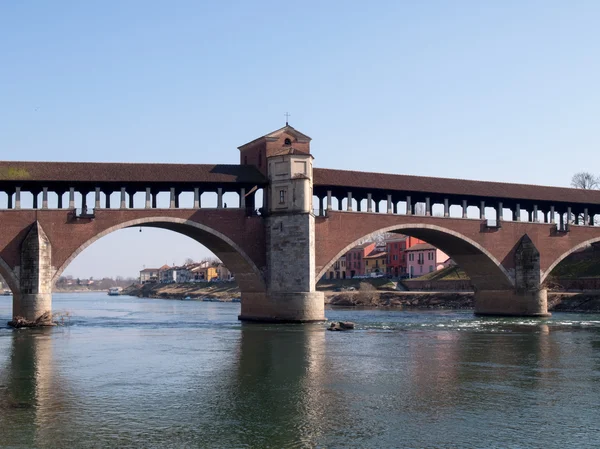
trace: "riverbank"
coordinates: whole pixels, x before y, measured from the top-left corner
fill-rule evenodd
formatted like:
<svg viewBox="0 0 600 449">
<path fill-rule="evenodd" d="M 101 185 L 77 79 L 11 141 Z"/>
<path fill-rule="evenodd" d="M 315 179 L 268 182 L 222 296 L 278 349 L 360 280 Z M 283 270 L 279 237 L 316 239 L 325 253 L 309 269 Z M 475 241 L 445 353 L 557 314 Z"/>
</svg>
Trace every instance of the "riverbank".
<svg viewBox="0 0 600 449">
<path fill-rule="evenodd" d="M 326 304 L 331 306 L 411 309 L 433 309 L 468 310 L 474 308 L 473 301 L 474 293 L 461 291 L 398 291 L 386 290 L 384 285 L 379 286 L 385 290 L 379 290 L 371 284 L 362 283 L 357 290 L 340 291 L 324 290 Z M 156 284 L 134 285 L 127 288 L 123 291 L 124 295 L 149 298 L 210 300 L 226 302 L 239 301 L 240 293 L 237 285 L 233 282 L 220 282 L 222 283 Z M 600 290 L 591 292 L 548 292 L 548 311 L 600 313 Z"/>
<path fill-rule="evenodd" d="M 226 302 L 236 301 L 240 299 L 240 294 L 238 286 L 235 282 L 221 282 L 217 283 L 202 283 L 160 284 L 153 284 L 133 285 L 123 290 L 122 294 L 139 297 L 169 299 L 205 299 Z"/>
<path fill-rule="evenodd" d="M 325 302 L 333 306 L 356 307 L 378 307 L 432 309 L 453 309 L 457 310 L 464 309 L 468 310 L 474 308 L 474 292 L 382 292 L 374 291 L 368 292 L 358 291 L 340 292 L 327 292 Z M 548 311 L 555 312 L 600 313 L 600 290 L 591 292 L 548 292 Z"/>
</svg>

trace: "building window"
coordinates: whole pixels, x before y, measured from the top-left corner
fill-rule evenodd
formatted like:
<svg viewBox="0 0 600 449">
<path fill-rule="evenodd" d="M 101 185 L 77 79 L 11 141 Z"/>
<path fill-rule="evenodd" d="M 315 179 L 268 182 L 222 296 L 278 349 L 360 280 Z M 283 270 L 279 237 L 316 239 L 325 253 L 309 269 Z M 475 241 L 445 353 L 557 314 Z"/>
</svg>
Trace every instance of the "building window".
<svg viewBox="0 0 600 449">
<path fill-rule="evenodd" d="M 284 142 L 285 145 L 291 145 L 291 140 L 288 138 L 286 138 Z"/>
<path fill-rule="evenodd" d="M 284 190 L 280 190 L 280 195 L 279 202 L 280 204 L 284 204 L 285 202 L 285 195 L 286 191 Z"/>
<path fill-rule="evenodd" d="M 433 272 L 433 265 L 430 265 L 429 267 L 429 271 L 430 273 Z"/>
</svg>

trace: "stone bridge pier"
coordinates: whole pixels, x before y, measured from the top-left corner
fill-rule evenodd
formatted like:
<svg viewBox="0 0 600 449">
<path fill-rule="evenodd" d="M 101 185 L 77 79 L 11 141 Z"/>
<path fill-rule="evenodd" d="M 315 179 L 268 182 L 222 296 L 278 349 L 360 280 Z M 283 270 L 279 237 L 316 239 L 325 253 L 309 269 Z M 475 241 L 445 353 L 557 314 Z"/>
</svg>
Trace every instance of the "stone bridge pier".
<svg viewBox="0 0 600 449">
<path fill-rule="evenodd" d="M 15 276 L 18 280 L 18 288 L 13 289 L 13 319 L 21 318 L 27 321 L 33 322 L 41 319 L 40 324 L 50 324 L 52 308 L 52 279 L 55 271 L 52 266 L 52 250 L 50 242 L 40 223 L 36 221 L 31 227 L 21 245 L 20 258 L 20 265 L 15 267 Z"/>
<path fill-rule="evenodd" d="M 527 234 L 521 239 L 514 253 L 514 268 L 510 274 L 510 278 L 515 284 L 499 286 L 503 288 L 491 288 L 477 289 L 475 293 L 474 310 L 476 315 L 534 316 L 549 316 L 547 301 L 547 289 L 542 286 L 540 263 L 540 253 Z"/>
</svg>

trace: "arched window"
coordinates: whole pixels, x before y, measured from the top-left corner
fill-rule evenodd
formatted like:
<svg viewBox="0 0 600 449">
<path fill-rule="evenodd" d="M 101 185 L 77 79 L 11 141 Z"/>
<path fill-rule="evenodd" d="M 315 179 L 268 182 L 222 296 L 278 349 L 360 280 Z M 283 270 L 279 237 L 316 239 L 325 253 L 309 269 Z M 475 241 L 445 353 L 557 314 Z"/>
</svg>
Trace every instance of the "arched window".
<svg viewBox="0 0 600 449">
<path fill-rule="evenodd" d="M 286 138 L 284 142 L 284 145 L 291 145 L 291 140 L 288 138 Z"/>
</svg>

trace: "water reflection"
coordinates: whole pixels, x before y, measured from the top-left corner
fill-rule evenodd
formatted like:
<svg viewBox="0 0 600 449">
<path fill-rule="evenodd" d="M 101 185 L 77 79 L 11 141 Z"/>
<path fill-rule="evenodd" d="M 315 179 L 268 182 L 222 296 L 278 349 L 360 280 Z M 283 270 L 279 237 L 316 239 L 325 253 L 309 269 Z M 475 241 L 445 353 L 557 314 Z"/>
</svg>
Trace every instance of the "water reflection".
<svg viewBox="0 0 600 449">
<path fill-rule="evenodd" d="M 225 447 L 272 447 L 276 448 L 307 447 L 318 438 L 320 425 L 328 408 L 327 399 L 320 396 L 320 385 L 325 382 L 323 368 L 325 349 L 325 336 L 322 326 L 263 326 L 255 324 L 242 324 L 241 337 L 236 356 L 235 374 L 229 378 L 230 384 L 223 386 L 227 396 L 221 403 L 219 416 L 209 434 L 203 436 L 206 442 Z"/>
<path fill-rule="evenodd" d="M 0 331 L 0 446 L 51 448 L 98 447 L 333 447 L 593 447 L 593 436 L 600 434 L 600 416 L 595 405 L 600 394 L 600 323 L 585 325 L 582 318 L 565 321 L 482 320 L 456 313 L 348 312 L 350 316 L 331 314 L 332 318 L 357 321 L 356 332 L 326 332 L 323 326 L 270 326 L 240 324 L 236 318 L 239 310 L 229 304 L 131 300 L 131 304 L 106 304 L 99 299 L 84 317 L 81 312 L 71 327 L 38 331 Z M 81 302 L 74 310 L 87 310 Z"/>
<path fill-rule="evenodd" d="M 7 363 L 0 372 L 0 427 L 2 431 L 2 445 L 44 446 L 50 436 L 54 434 L 57 428 L 63 429 L 68 420 L 69 394 L 61 394 L 68 389 L 65 380 L 57 375 L 53 357 L 52 329 L 13 331 L 11 337 L 10 355 Z"/>
</svg>

